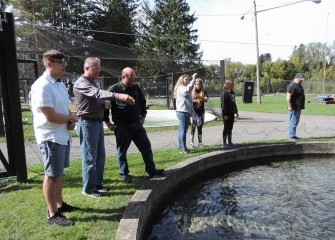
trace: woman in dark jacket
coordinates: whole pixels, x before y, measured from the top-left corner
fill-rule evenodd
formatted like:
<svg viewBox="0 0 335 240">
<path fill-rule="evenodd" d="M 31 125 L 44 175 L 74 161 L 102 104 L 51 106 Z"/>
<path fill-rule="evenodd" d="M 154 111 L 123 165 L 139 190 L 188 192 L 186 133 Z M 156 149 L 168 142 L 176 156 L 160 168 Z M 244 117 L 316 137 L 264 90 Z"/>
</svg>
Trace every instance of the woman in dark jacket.
<svg viewBox="0 0 335 240">
<path fill-rule="evenodd" d="M 221 96 L 221 101 L 222 117 L 224 125 L 223 134 L 223 143 L 222 148 L 227 148 L 232 147 L 234 146 L 232 142 L 232 132 L 234 121 L 234 114 L 238 115 L 238 112 L 235 99 L 235 94 L 233 90 L 234 86 L 234 84 L 232 80 L 226 80 L 224 84 L 224 87 Z M 228 145 L 227 142 L 227 137 L 228 139 Z"/>
</svg>

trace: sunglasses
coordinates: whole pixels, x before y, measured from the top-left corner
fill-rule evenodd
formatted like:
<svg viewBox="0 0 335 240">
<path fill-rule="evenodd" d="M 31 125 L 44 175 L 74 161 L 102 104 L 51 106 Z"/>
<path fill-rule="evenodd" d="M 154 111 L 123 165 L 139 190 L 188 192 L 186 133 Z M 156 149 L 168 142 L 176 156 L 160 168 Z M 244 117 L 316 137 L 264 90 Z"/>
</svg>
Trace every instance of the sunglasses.
<svg viewBox="0 0 335 240">
<path fill-rule="evenodd" d="M 67 62 L 64 60 L 51 60 L 51 62 L 55 62 L 60 64 L 63 65 L 67 65 Z"/>
</svg>

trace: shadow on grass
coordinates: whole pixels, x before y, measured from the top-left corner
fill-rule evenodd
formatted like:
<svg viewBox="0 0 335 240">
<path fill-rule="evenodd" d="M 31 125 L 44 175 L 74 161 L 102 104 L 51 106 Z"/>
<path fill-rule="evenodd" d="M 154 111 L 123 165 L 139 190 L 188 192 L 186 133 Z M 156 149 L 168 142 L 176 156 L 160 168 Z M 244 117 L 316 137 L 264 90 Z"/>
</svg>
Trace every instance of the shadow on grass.
<svg viewBox="0 0 335 240">
<path fill-rule="evenodd" d="M 98 209 L 94 209 L 90 208 L 83 210 L 88 213 L 89 213 L 89 215 L 83 214 L 82 217 L 77 217 L 75 216 L 71 217 L 71 220 L 82 222 L 102 221 L 115 222 L 119 222 L 120 220 L 120 218 L 126 207 L 122 207 L 123 208 Z M 82 209 L 79 211 L 83 211 Z"/>
<path fill-rule="evenodd" d="M 9 183 L 9 184 L 3 187 L 2 190 L 0 187 L 0 192 L 1 194 L 4 193 L 14 192 L 19 191 L 28 190 L 36 187 L 36 185 L 28 184 L 11 183 Z"/>
<path fill-rule="evenodd" d="M 86 212 L 92 214 L 92 213 L 95 214 L 93 213 L 100 214 L 115 214 L 115 213 L 119 214 L 119 213 L 124 211 L 125 207 L 117 208 L 108 208 L 102 209 L 94 208 L 88 207 L 90 208 L 81 208 L 77 211 Z"/>
</svg>

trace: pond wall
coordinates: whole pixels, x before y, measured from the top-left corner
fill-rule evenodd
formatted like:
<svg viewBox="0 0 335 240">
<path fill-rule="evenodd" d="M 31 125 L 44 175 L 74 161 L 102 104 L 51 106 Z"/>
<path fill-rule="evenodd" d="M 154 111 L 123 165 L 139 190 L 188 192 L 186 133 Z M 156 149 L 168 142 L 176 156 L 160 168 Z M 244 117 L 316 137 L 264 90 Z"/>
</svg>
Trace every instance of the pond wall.
<svg viewBox="0 0 335 240">
<path fill-rule="evenodd" d="M 293 143 L 247 146 L 229 150 L 216 151 L 189 159 L 171 167 L 165 171 L 165 176 L 152 178 L 137 190 L 131 199 L 126 209 L 120 222 L 116 237 L 116 239 L 121 240 L 127 239 L 131 240 L 144 238 L 148 229 L 155 217 L 154 212 L 159 210 L 159 206 L 176 191 L 183 185 L 201 174 L 210 170 L 216 170 L 235 163 L 239 165 L 250 164 L 251 160 L 274 156 L 316 154 L 324 155 L 325 154 L 335 154 L 335 142 L 295 142 Z"/>
</svg>

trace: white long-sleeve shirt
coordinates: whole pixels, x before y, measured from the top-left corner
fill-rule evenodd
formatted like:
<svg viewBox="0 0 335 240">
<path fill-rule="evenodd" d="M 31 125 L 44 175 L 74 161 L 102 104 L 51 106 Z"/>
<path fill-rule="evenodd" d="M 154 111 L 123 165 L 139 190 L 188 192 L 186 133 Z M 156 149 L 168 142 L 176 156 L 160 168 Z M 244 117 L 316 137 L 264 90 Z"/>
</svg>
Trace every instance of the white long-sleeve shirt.
<svg viewBox="0 0 335 240">
<path fill-rule="evenodd" d="M 193 104 L 192 95 L 192 91 L 194 84 L 194 80 L 193 80 L 186 86 L 180 86 L 177 88 L 176 105 L 176 111 L 183 112 L 191 113 L 192 108 Z"/>
</svg>

